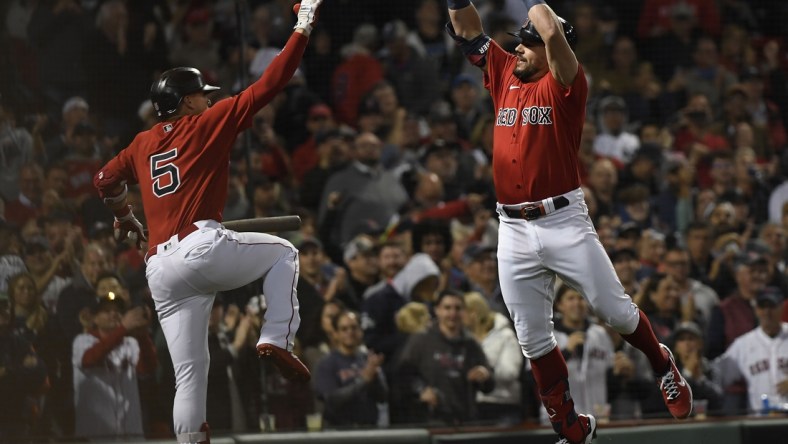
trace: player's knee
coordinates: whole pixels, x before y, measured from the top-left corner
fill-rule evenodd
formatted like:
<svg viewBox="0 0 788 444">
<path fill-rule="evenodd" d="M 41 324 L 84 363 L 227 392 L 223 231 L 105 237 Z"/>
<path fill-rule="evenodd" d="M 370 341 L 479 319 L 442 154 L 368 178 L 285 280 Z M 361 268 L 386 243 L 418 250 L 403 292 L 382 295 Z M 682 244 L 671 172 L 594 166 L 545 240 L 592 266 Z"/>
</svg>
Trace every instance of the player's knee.
<svg viewBox="0 0 788 444">
<path fill-rule="evenodd" d="M 296 258 L 297 260 L 298 256 L 298 249 L 289 241 L 285 239 L 280 240 L 281 244 L 285 247 L 286 252 L 285 254 L 289 257 Z"/>
<path fill-rule="evenodd" d="M 635 304 L 630 301 L 624 304 L 618 305 L 607 310 L 596 310 L 597 315 L 609 325 L 617 332 L 623 334 L 631 334 L 637 327 L 639 320 L 639 310 Z"/>
<path fill-rule="evenodd" d="M 520 342 L 521 348 L 525 357 L 529 359 L 537 359 L 545 355 L 558 345 L 554 337 L 551 333 L 551 335 L 539 338 L 527 338 L 523 341 Z"/>
</svg>

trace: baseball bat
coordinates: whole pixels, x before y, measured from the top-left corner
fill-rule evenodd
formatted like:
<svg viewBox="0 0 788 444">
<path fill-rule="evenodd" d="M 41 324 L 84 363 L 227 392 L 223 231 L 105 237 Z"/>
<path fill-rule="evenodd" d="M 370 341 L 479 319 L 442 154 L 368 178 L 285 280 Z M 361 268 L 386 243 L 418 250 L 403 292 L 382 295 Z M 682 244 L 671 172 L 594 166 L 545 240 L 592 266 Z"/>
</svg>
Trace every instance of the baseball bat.
<svg viewBox="0 0 788 444">
<path fill-rule="evenodd" d="M 297 215 L 287 215 L 289 216 L 266 217 L 228 221 L 222 223 L 226 228 L 240 232 L 276 232 L 295 231 L 299 229 L 301 225 L 301 218 Z"/>
<path fill-rule="evenodd" d="M 301 220 L 299 215 L 289 215 L 288 216 L 266 217 L 228 221 L 221 224 L 227 228 L 239 232 L 276 232 L 295 231 L 299 229 L 301 225 Z M 146 237 L 148 234 L 147 227 L 144 231 Z"/>
</svg>

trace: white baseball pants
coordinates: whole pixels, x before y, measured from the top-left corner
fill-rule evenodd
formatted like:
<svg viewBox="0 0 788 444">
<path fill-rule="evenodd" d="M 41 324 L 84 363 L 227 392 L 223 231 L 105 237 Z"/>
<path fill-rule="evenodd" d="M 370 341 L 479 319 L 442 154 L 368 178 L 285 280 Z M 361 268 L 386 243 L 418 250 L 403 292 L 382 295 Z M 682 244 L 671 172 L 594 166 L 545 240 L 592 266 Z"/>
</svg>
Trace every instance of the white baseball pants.
<svg viewBox="0 0 788 444">
<path fill-rule="evenodd" d="M 599 318 L 622 334 L 634 333 L 639 321 L 639 310 L 624 290 L 589 218 L 582 190 L 579 188 L 563 195 L 569 200 L 569 205 L 532 221 L 508 217 L 499 202 L 496 209 L 500 215 L 499 239 L 497 252 L 500 283 L 503 297 L 514 324 L 519 342 L 526 358 L 537 359 L 552 350 L 556 345 L 553 320 L 554 288 L 556 276 L 568 285 L 581 293 Z M 552 201 L 544 200 L 544 207 L 553 209 Z M 525 204 L 507 205 L 506 209 L 517 209 Z"/>
<path fill-rule="evenodd" d="M 262 233 L 240 233 L 229 230 L 213 220 L 195 222 L 199 229 L 179 241 L 177 235 L 158 245 L 156 254 L 148 258 L 146 275 L 159 318 L 171 355 L 175 373 L 176 387 L 173 415 L 176 436 L 193 436 L 205 421 L 209 359 L 207 338 L 209 317 L 216 292 L 234 289 L 264 277 L 263 290 L 267 307 L 258 343 L 269 343 L 291 351 L 300 321 L 296 287 L 298 276 L 298 252 L 291 243 L 279 237 Z"/>
</svg>

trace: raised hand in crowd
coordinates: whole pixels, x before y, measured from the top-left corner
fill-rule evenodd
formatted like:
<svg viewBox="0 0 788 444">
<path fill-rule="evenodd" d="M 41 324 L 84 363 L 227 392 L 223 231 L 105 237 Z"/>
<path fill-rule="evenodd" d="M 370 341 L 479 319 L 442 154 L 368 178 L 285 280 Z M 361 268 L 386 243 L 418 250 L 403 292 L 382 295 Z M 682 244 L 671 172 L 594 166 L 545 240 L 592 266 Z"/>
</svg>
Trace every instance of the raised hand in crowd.
<svg viewBox="0 0 788 444">
<path fill-rule="evenodd" d="M 151 319 L 150 310 L 144 306 L 138 306 L 128 310 L 123 315 L 121 323 L 129 335 L 133 336 L 144 332 L 151 323 Z"/>
<path fill-rule="evenodd" d="M 344 292 L 347 286 L 347 272 L 345 268 L 341 267 L 336 267 L 334 274 L 329 283 L 323 296 L 323 300 L 328 301 L 333 300 L 336 295 L 340 293 Z"/>
</svg>

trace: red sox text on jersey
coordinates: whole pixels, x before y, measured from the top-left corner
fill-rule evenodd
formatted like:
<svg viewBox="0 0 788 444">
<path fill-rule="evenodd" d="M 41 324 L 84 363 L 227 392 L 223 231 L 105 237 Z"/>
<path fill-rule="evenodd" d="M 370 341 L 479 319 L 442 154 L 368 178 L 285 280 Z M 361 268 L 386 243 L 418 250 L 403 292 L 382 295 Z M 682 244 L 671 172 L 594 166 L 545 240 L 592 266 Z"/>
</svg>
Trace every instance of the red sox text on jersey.
<svg viewBox="0 0 788 444">
<path fill-rule="evenodd" d="M 520 125 L 552 125 L 552 107 L 548 106 L 529 106 L 524 108 L 518 113 L 518 108 L 499 108 L 496 123 L 497 126 L 514 126 L 517 122 L 518 114 L 520 117 Z"/>
</svg>

